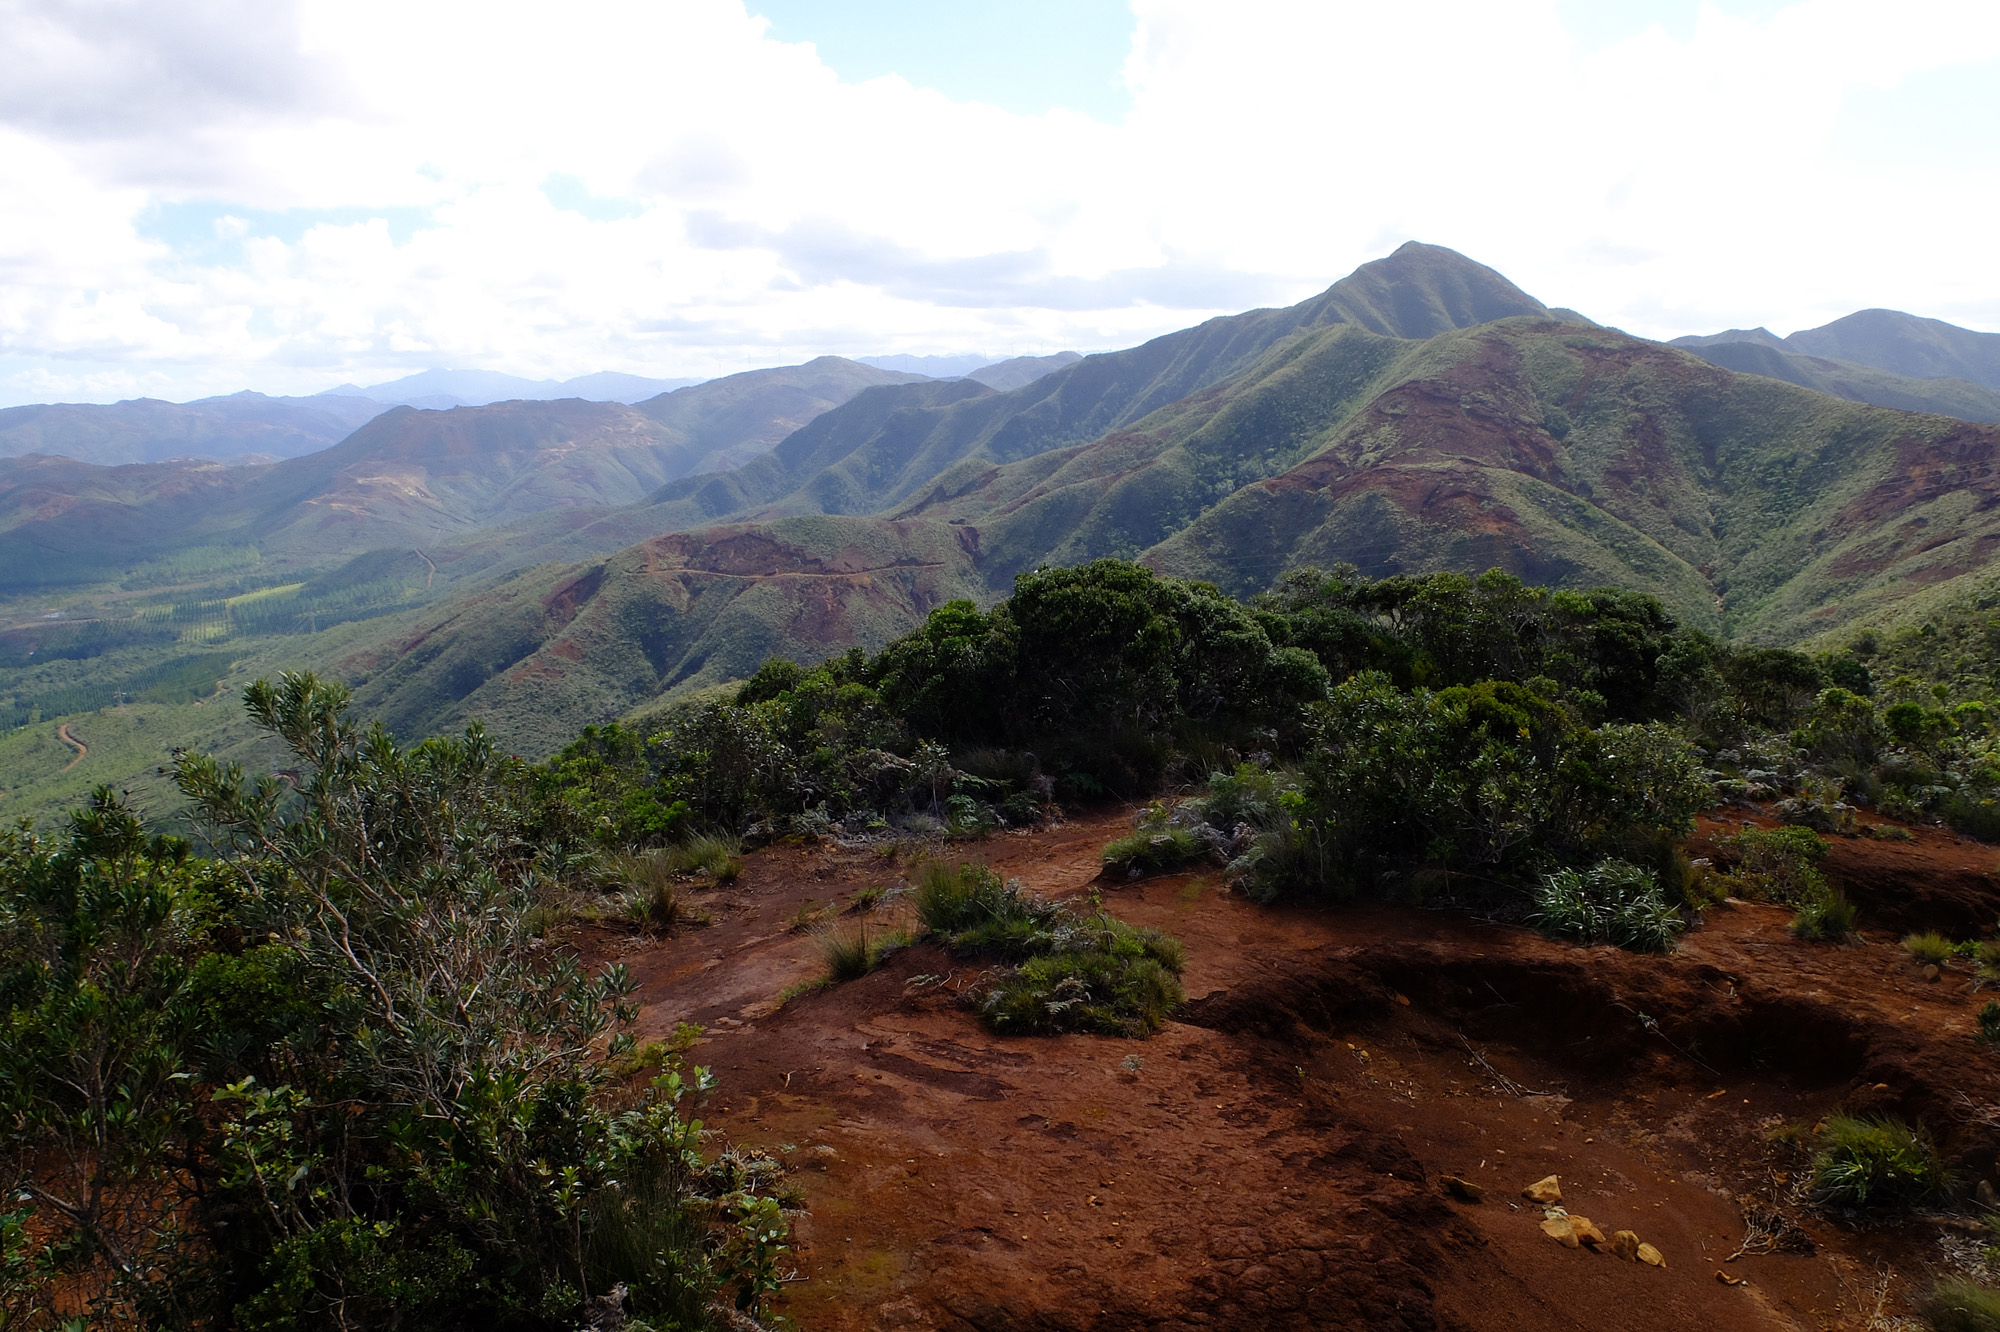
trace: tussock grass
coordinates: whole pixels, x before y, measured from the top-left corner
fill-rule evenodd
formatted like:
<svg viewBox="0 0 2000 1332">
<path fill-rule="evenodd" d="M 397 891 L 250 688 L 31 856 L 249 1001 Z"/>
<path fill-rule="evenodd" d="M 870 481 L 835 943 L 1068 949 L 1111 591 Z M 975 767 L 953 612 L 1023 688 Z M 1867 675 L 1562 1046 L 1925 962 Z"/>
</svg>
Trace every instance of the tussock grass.
<svg viewBox="0 0 2000 1332">
<path fill-rule="evenodd" d="M 1956 948 L 1952 941 L 1934 931 L 1907 935 L 1902 941 L 1902 945 L 1916 962 L 1927 965 L 1946 966 L 1955 953 Z"/>
<path fill-rule="evenodd" d="M 1124 875 L 1168 872 L 1209 857 L 1213 854 L 1209 843 L 1192 828 L 1177 821 L 1164 805 L 1154 804 L 1139 816 L 1133 833 L 1108 843 L 1100 855 L 1106 871 Z"/>
<path fill-rule="evenodd" d="M 1847 939 L 1855 932 L 1857 909 L 1838 890 L 1822 882 L 1811 889 L 1797 905 L 1789 930 L 1796 937 L 1807 941 L 1839 943 Z"/>
<path fill-rule="evenodd" d="M 1952 1179 L 1928 1134 L 1890 1117 L 1831 1116 L 1818 1134 L 1818 1149 L 1811 1164 L 1814 1201 L 1839 1208 L 1905 1208 L 1942 1199 L 1950 1192 Z"/>
<path fill-rule="evenodd" d="M 1133 927 L 1096 908 L 1086 912 L 1027 893 L 1018 883 L 1003 883 L 989 867 L 972 864 L 950 865 L 934 862 L 921 869 L 911 900 L 919 922 L 956 952 L 989 955 L 1014 963 L 977 999 L 980 1012 L 997 1031 L 1025 1034 L 1073 1031 L 1137 1037 L 1157 1029 L 1183 997 L 1178 977 L 1186 964 L 1182 944 L 1159 931 Z"/>
<path fill-rule="evenodd" d="M 1961 1280 L 1947 1280 L 1941 1282 L 1916 1303 L 1917 1312 L 1929 1332 L 2000 1332 L 2000 1292 Z"/>
</svg>

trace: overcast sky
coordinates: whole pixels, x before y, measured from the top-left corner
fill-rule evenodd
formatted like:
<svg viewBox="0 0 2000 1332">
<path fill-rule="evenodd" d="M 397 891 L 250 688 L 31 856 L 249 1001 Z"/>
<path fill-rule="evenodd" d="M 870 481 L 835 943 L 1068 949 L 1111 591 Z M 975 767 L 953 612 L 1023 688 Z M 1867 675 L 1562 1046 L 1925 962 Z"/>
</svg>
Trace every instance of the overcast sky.
<svg viewBox="0 0 2000 1332">
<path fill-rule="evenodd" d="M 1879 305 L 2000 331 L 2000 5 L 1990 0 L 1632 0 L 1048 0 L 955 4 L 950 0 L 477 0 L 0 0 L 0 403 L 319 389 L 450 365 L 557 378 L 603 369 L 699 377 L 830 353 L 1017 353 L 1124 346 L 1219 313 L 1298 300 L 1410 238 L 1448 245 L 1499 269 L 1536 296 L 1649 337 L 1761 324 L 1783 333 Z"/>
</svg>

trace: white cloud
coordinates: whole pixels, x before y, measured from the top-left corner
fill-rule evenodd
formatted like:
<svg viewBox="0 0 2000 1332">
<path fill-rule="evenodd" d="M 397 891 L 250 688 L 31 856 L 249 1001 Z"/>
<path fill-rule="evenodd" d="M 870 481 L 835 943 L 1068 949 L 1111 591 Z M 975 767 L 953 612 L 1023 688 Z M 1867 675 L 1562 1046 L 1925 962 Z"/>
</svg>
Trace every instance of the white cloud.
<svg viewBox="0 0 2000 1332">
<path fill-rule="evenodd" d="M 418 0 L 24 0 L 0 14 L 0 400 L 149 392 L 301 391 L 449 363 L 559 376 L 599 369 L 702 375 L 819 353 L 980 348 L 996 353 L 1123 345 L 1225 310 L 1297 299 L 1411 236 L 1450 245 L 1497 267 L 1540 297 L 1650 335 L 1762 322 L 1784 331 L 1878 303 L 2000 328 L 2000 264 L 1987 237 L 2000 197 L 1991 154 L 1975 151 L 2000 109 L 2000 77 L 1974 115 L 1927 127 L 1936 141 L 1965 143 L 1961 168 L 1849 153 L 1842 115 L 1895 98 L 1935 71 L 2000 62 L 2000 11 L 1985 0 L 1808 0 L 1754 20 L 1705 4 L 1685 41 L 1657 27 L 1592 51 L 1565 32 L 1554 1 L 1133 0 L 1132 113 L 1117 127 L 1065 112 L 1026 118 L 886 78 L 843 85 L 808 46 L 776 42 L 738 0 L 423 3 Z"/>
</svg>

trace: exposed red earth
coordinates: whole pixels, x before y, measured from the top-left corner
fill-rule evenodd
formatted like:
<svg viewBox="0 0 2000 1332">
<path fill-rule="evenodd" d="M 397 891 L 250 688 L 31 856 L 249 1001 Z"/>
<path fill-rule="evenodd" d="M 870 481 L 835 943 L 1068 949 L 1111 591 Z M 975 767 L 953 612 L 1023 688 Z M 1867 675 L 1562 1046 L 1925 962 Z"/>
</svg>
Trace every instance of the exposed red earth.
<svg viewBox="0 0 2000 1332">
<path fill-rule="evenodd" d="M 910 861 L 863 848 L 776 846 L 751 854 L 736 885 L 697 894 L 714 922 L 659 941 L 586 926 L 579 941 L 594 958 L 627 962 L 641 983 L 641 1039 L 664 1039 L 680 1021 L 706 1027 L 691 1056 L 719 1078 L 701 1114 L 723 1138 L 780 1157 L 808 1208 L 795 1225 L 798 1271 L 785 1308 L 803 1329 L 1455 1328 L 1885 1328 L 1951 1258 L 1978 1250 L 1964 1218 L 1922 1216 L 1840 1226 L 1804 1204 L 1798 1135 L 1838 1106 L 1926 1122 L 1969 1182 L 1993 1178 L 2000 1127 L 2000 1055 L 1977 1043 L 1967 974 L 1926 983 L 1896 941 L 1931 912 L 1969 912 L 1990 929 L 2000 906 L 1995 850 L 1926 830 L 1911 844 L 1838 839 L 1827 868 L 1864 904 L 1864 941 L 1839 948 L 1793 940 L 1782 908 L 1748 904 L 1720 907 L 1667 959 L 1565 945 L 1459 914 L 1382 906 L 1258 907 L 1225 890 L 1213 870 L 1113 886 L 1095 883 L 1100 846 L 1128 825 L 1117 811 L 949 849 L 1050 895 L 1100 890 L 1115 914 L 1176 933 L 1188 946 L 1187 1005 L 1151 1040 L 994 1037 L 955 996 L 978 971 L 930 944 L 904 949 L 868 978 L 779 1000 L 823 969 L 804 919 L 887 930 L 896 907 L 852 911 L 854 893 L 903 881 Z M 1522 1189 L 1554 1173 L 1569 1211 L 1657 1246 L 1665 1268 L 1552 1241 Z M 1782 1252 L 1744 1254 L 1747 1215 L 1781 1215 Z M 1485 1190 L 1477 1204 L 1452 1197 L 1446 1174 Z M 1735 813 L 1697 833 L 1697 850 L 1736 826 Z"/>
</svg>

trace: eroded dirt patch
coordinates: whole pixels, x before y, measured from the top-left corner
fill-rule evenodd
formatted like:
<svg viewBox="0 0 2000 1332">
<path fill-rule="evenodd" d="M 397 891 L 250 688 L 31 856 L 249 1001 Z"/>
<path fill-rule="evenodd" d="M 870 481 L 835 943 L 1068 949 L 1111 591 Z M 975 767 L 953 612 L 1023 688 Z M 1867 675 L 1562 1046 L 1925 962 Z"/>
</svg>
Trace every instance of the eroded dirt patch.
<svg viewBox="0 0 2000 1332">
<path fill-rule="evenodd" d="M 1151 1040 L 993 1037 L 954 998 L 968 967 L 929 945 L 904 950 L 866 979 L 776 1002 L 821 967 L 803 920 L 860 921 L 846 909 L 859 889 L 894 886 L 909 866 L 863 849 L 775 847 L 753 855 L 737 886 L 703 895 L 716 923 L 661 942 L 593 934 L 590 949 L 629 962 L 642 983 L 642 1036 L 662 1037 L 683 1020 L 708 1028 L 694 1055 L 721 1079 L 704 1116 L 731 1138 L 789 1162 L 810 1210 L 798 1227 L 801 1282 L 788 1307 L 801 1326 L 818 1329 L 1429 1328 L 1864 1328 L 1928 1278 L 1947 1231 L 1921 1220 L 1852 1232 L 1796 1206 L 1799 1149 L 1772 1133 L 1844 1106 L 1926 1119 L 1969 1174 L 1991 1175 L 2000 1062 L 1971 1035 L 1975 996 L 1913 973 L 1888 932 L 1846 949 L 1793 941 L 1776 907 L 1720 910 L 1666 960 L 1554 944 L 1526 931 L 1439 913 L 1378 907 L 1256 908 L 1201 873 L 1100 890 L 1118 915 L 1175 932 L 1188 945 L 1187 1008 Z M 1030 835 L 1006 834 L 958 851 L 1048 894 L 1089 891 L 1102 844 L 1126 826 L 1121 813 Z M 1519 1189 L 1549 1173 L 1562 1176 L 1566 1203 L 1605 1230 L 1633 1229 L 1667 1256 L 1664 1271 L 1553 1243 Z M 1744 1212 L 1778 1201 L 1800 1225 L 1785 1252 L 1724 1260 L 1744 1242 Z M 1450 1173 L 1484 1187 L 1483 1203 L 1453 1201 L 1438 1180 Z"/>
</svg>

